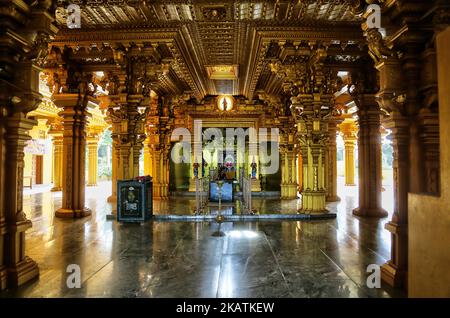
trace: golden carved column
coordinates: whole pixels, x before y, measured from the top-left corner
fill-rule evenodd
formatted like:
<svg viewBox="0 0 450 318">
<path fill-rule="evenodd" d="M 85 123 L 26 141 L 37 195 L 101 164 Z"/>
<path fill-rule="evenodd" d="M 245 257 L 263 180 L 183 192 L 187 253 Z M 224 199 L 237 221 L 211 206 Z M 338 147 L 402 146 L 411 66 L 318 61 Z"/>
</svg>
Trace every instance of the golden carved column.
<svg viewBox="0 0 450 318">
<path fill-rule="evenodd" d="M 28 220 L 23 210 L 23 187 L 24 149 L 26 141 L 30 139 L 28 132 L 37 122 L 26 118 L 23 113 L 17 113 L 9 117 L 5 118 L 6 122 L 6 129 L 5 144 L 6 156 L 4 164 L 4 175 L 6 188 L 3 199 L 1 203 L 4 204 L 4 217 L 0 218 L 1 229 L 2 245 L 0 249 L 2 253 L 2 262 L 0 262 L 0 277 L 2 290 L 6 285 L 6 279 L 9 286 L 19 286 L 39 275 L 39 270 L 37 264 L 31 259 L 25 255 L 25 231 L 32 226 L 31 221 Z"/>
<path fill-rule="evenodd" d="M 133 144 L 132 154 L 133 164 L 133 170 L 132 177 L 136 177 L 140 175 L 139 170 L 140 172 L 139 166 L 140 168 L 139 161 L 141 152 L 143 149 L 143 143 Z"/>
<path fill-rule="evenodd" d="M 151 103 L 150 111 L 148 117 L 147 128 L 150 151 L 150 162 L 152 163 L 153 191 L 153 199 L 160 199 L 164 200 L 168 198 L 169 188 L 169 170 L 170 140 L 171 128 L 174 121 L 168 116 L 160 116 L 158 112 L 156 103 Z M 165 113 L 167 113 L 167 105 L 164 105 Z"/>
<path fill-rule="evenodd" d="M 283 80 L 283 90 L 291 96 L 291 103 L 290 110 L 297 126 L 297 138 L 301 148 L 303 168 L 303 177 L 301 197 L 302 204 L 301 213 L 316 214 L 328 213 L 326 206 L 325 160 L 326 154 L 326 142 L 328 135 L 328 122 L 334 113 L 334 106 L 331 102 L 333 91 L 333 84 L 336 74 L 326 65 L 327 47 L 312 45 L 310 49 L 310 60 L 305 63 L 298 63 L 294 65 L 277 60 L 270 63 L 271 71 Z M 330 105 L 325 110 L 324 105 Z"/>
<path fill-rule="evenodd" d="M 117 143 L 113 138 L 112 147 L 112 152 L 111 156 L 112 162 L 112 175 L 111 179 L 112 183 L 112 194 L 107 199 L 107 201 L 111 203 L 115 203 L 117 200 L 117 183 L 118 157 L 119 155 L 117 147 Z"/>
<path fill-rule="evenodd" d="M 345 185 L 348 186 L 354 186 L 355 184 L 355 162 L 354 153 L 355 151 L 356 137 L 349 135 L 344 135 L 343 141 L 344 139 L 345 157 Z"/>
<path fill-rule="evenodd" d="M 151 155 L 150 142 L 150 138 L 147 137 L 145 141 L 144 142 L 143 150 L 144 162 L 144 175 L 147 175 L 152 176 L 152 166 Z"/>
<path fill-rule="evenodd" d="M 353 119 L 346 118 L 340 126 L 341 135 L 342 135 L 344 143 L 344 152 L 345 156 L 344 160 L 345 168 L 345 186 L 355 186 L 355 159 L 354 157 L 355 147 L 357 140 L 357 128 L 355 123 Z"/>
<path fill-rule="evenodd" d="M 302 181 L 303 179 L 302 172 L 303 174 L 303 166 L 301 149 L 298 145 L 297 150 L 297 180 L 298 186 L 297 191 L 300 192 L 302 191 L 303 187 Z"/>
<path fill-rule="evenodd" d="M 284 128 L 286 129 L 282 129 L 282 134 L 280 137 L 281 141 L 280 145 L 281 167 L 281 199 L 297 199 L 297 180 L 296 153 L 295 142 L 294 138 L 295 132 L 288 128 Z"/>
<path fill-rule="evenodd" d="M 325 169 L 324 154 L 326 150 L 325 142 L 326 136 L 325 130 L 327 127 L 326 123 L 319 120 L 314 120 L 310 117 L 310 121 L 306 117 L 297 117 L 297 124 L 300 146 L 302 150 L 303 168 L 303 190 L 301 194 L 302 198 L 302 204 L 301 213 L 327 213 L 326 204 L 325 173 Z M 313 99 L 308 100 L 309 95 L 302 96 L 303 100 L 304 109 L 306 109 L 308 104 L 313 104 Z M 300 107 L 295 103 L 293 103 L 293 108 Z"/>
<path fill-rule="evenodd" d="M 90 186 L 96 186 L 97 184 L 98 166 L 98 145 L 99 139 L 98 135 L 94 135 L 87 138 L 88 160 L 88 181 L 87 185 Z"/>
<path fill-rule="evenodd" d="M 169 195 L 169 164 L 170 166 L 169 159 L 170 161 L 169 154 L 169 145 L 165 143 L 165 147 L 161 153 L 162 157 L 161 159 L 162 167 L 162 179 L 161 198 L 164 199 L 168 199 Z"/>
<path fill-rule="evenodd" d="M 333 119 L 328 124 L 328 138 L 327 164 L 327 194 L 326 201 L 331 202 L 341 201 L 337 193 L 337 148 L 336 144 L 337 126 L 341 120 Z"/>
<path fill-rule="evenodd" d="M 62 131 L 59 133 L 52 133 L 53 139 L 53 186 L 51 190 L 53 192 L 58 191 L 62 191 L 63 179 L 62 180 L 63 168 L 63 136 Z"/>
<path fill-rule="evenodd" d="M 153 199 L 164 199 L 163 183 L 164 173 L 164 169 L 162 161 L 162 152 L 158 145 L 152 145 L 151 154 L 151 162 L 153 166 L 153 176 L 152 174 L 153 180 Z"/>
<path fill-rule="evenodd" d="M 87 95 L 80 99 L 80 95 L 85 94 L 81 92 L 78 94 L 54 94 L 54 103 L 63 110 L 59 113 L 63 120 L 63 124 L 64 128 L 63 133 L 63 192 L 62 207 L 55 212 L 55 216 L 65 218 L 82 217 L 90 215 L 91 211 L 85 207 L 85 169 L 86 137 L 87 109 L 89 102 L 93 102 L 96 100 Z"/>
<path fill-rule="evenodd" d="M 288 197 L 287 193 L 287 189 L 286 185 L 287 181 L 288 167 L 287 168 L 288 163 L 287 154 L 287 146 L 285 145 L 280 144 L 279 148 L 280 150 L 280 154 L 281 164 L 280 169 L 281 167 L 281 178 L 280 193 L 281 199 L 285 199 Z"/>
</svg>

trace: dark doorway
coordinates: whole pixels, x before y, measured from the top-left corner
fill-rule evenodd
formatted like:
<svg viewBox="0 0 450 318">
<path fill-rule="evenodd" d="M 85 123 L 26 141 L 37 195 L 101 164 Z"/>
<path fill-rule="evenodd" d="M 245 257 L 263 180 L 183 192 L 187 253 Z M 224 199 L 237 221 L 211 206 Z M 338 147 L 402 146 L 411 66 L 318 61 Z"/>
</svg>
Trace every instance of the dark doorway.
<svg viewBox="0 0 450 318">
<path fill-rule="evenodd" d="M 41 155 L 35 155 L 35 161 L 34 159 L 35 165 L 35 184 L 42 184 L 43 182 L 43 156 Z"/>
</svg>

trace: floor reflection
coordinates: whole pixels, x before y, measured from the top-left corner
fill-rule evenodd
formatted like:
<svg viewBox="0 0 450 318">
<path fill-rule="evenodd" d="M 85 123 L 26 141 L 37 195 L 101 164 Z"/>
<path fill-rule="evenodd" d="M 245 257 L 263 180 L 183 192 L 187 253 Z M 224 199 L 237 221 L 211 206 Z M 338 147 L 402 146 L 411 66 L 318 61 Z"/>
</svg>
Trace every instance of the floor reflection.
<svg viewBox="0 0 450 318">
<path fill-rule="evenodd" d="M 94 211 L 90 217 L 74 220 L 66 220 L 55 218 L 52 213 L 61 205 L 61 193 L 46 192 L 46 188 L 25 191 L 24 208 L 34 227 L 27 232 L 27 254 L 39 263 L 41 272 L 40 278 L 19 289 L 0 293 L 0 297 L 404 297 L 402 293 L 383 285 L 379 290 L 366 288 L 366 269 L 369 264 L 382 264 L 390 257 L 390 235 L 383 227 L 389 218 L 380 220 L 357 218 L 350 213 L 357 204 L 357 187 L 339 187 L 341 201 L 328 204 L 329 210 L 337 213 L 337 219 L 320 221 L 270 222 L 227 222 L 222 224 L 221 229 L 227 236 L 221 237 L 210 236 L 218 227 L 217 223 L 161 222 L 150 222 L 143 224 L 120 224 L 106 219 L 106 215 L 111 213 L 113 207 L 105 201 L 110 192 L 110 183 L 104 183 L 96 187 L 88 187 L 86 193 L 86 205 Z M 294 213 L 300 204 L 298 200 L 282 201 L 275 199 L 254 198 L 254 206 L 262 213 Z M 189 197 L 178 197 L 165 202 L 155 202 L 155 209 L 158 213 L 191 214 L 196 203 Z M 69 289 L 66 284 L 67 276 L 66 268 L 70 264 L 80 264 L 82 284 L 81 289 Z M 392 212 L 390 194 L 386 190 L 384 201 L 386 210 Z M 236 213 L 232 207 L 225 205 L 220 213 Z"/>
</svg>

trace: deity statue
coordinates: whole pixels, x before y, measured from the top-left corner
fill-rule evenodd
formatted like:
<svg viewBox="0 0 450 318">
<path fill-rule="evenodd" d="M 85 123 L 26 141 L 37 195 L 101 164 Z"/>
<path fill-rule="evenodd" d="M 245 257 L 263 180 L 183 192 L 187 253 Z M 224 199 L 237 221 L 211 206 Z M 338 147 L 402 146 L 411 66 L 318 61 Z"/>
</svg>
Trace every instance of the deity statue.
<svg viewBox="0 0 450 318">
<path fill-rule="evenodd" d="M 195 178 L 198 178 L 198 172 L 199 164 L 198 163 L 194 163 L 193 166 L 193 173 Z"/>
<path fill-rule="evenodd" d="M 253 162 L 251 164 L 251 177 L 252 179 L 256 179 L 257 165 L 254 159 L 253 158 Z"/>
<path fill-rule="evenodd" d="M 228 105 L 226 98 L 223 98 L 222 103 L 222 105 L 223 111 L 227 111 Z"/>
</svg>

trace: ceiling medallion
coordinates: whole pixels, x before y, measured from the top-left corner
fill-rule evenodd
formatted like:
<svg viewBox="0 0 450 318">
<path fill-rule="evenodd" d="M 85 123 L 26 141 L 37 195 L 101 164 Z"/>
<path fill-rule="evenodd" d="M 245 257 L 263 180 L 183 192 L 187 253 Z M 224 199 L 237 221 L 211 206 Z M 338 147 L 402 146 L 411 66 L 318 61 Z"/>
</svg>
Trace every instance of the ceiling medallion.
<svg viewBox="0 0 450 318">
<path fill-rule="evenodd" d="M 230 96 L 219 96 L 218 99 L 218 108 L 220 111 L 227 112 L 232 110 L 234 105 L 234 101 L 232 97 Z"/>
<path fill-rule="evenodd" d="M 208 75 L 208 77 L 213 80 L 234 80 L 238 78 L 238 65 L 207 65 L 206 67 L 205 65 Z"/>
<path fill-rule="evenodd" d="M 207 7 L 203 7 L 202 13 L 205 20 L 212 20 L 210 21 L 218 20 L 222 20 L 226 19 L 227 13 L 225 6 L 217 5 L 215 6 Z"/>
</svg>

